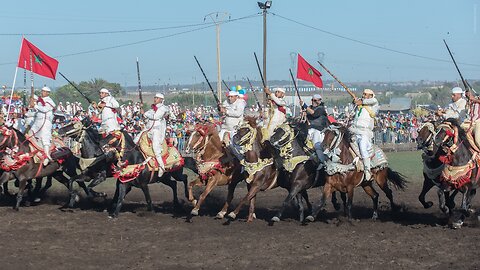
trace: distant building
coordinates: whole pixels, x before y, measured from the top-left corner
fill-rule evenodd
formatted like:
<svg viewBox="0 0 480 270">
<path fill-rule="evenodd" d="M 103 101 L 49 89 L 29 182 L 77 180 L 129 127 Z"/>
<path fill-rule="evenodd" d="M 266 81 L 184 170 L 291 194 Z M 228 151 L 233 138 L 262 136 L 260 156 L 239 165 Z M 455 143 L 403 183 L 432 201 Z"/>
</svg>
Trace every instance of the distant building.
<svg viewBox="0 0 480 270">
<path fill-rule="evenodd" d="M 384 113 L 385 113 L 389 112 L 394 114 L 397 113 L 406 113 L 410 111 L 411 107 L 411 98 L 399 97 L 401 98 L 391 98 L 389 104 L 386 104 L 380 105 L 379 112 Z"/>
</svg>

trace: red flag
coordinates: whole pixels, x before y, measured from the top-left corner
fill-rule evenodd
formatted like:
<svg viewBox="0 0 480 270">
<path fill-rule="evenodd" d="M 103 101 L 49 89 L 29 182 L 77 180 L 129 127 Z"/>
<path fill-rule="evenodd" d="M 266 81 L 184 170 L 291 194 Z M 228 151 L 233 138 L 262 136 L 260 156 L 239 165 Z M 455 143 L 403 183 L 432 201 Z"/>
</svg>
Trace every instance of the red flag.
<svg viewBox="0 0 480 270">
<path fill-rule="evenodd" d="M 307 81 L 312 82 L 315 86 L 320 88 L 323 87 L 323 83 L 321 79 L 321 73 L 312 66 L 299 54 L 298 53 L 297 70 L 297 78 L 303 80 Z"/>
<path fill-rule="evenodd" d="M 58 61 L 55 59 L 47 55 L 31 43 L 24 38 L 23 39 L 20 54 L 17 66 L 31 71 L 39 75 L 54 79 L 55 79 L 58 66 Z M 25 68 L 25 61 L 27 65 Z"/>
</svg>

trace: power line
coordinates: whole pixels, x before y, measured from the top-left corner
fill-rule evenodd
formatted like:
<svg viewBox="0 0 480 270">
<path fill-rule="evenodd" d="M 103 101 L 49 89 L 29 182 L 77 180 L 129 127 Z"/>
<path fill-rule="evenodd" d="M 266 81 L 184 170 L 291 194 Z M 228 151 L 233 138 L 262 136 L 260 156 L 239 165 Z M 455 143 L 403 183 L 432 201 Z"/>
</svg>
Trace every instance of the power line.
<svg viewBox="0 0 480 270">
<path fill-rule="evenodd" d="M 167 38 L 184 34 L 199 31 L 208 28 L 214 27 L 216 24 L 209 24 L 205 26 L 184 31 L 152 38 L 147 39 L 129 43 L 126 43 L 118 45 L 101 48 L 88 50 L 79 52 L 62 55 L 54 56 L 54 58 L 62 58 L 72 56 L 87 54 L 97 52 L 104 51 L 112 49 L 124 47 L 145 43 L 161 39 Z M 221 24 L 231 23 L 232 22 L 251 18 L 261 16 L 261 13 L 254 14 L 242 17 L 226 20 L 220 23 Z M 14 64 L 18 62 L 9 62 L 7 63 L 0 63 L 0 66 Z"/>
<path fill-rule="evenodd" d="M 209 23 L 203 23 L 191 24 L 166 27 L 148 28 L 142 29 L 120 30 L 107 31 L 85 32 L 76 32 L 54 33 L 0 33 L 0 36 L 62 36 L 83 35 L 94 35 L 109 34 L 113 34 L 143 32 L 174 29 L 185 28 L 207 25 L 215 24 L 211 22 Z"/>
<path fill-rule="evenodd" d="M 449 60 L 424 56 L 412 53 L 396 50 L 370 43 L 359 40 L 345 36 L 341 35 L 325 30 L 294 20 L 272 12 L 268 12 L 268 13 L 290 22 L 312 29 L 343 39 L 362 44 L 363 45 L 396 53 L 410 56 L 423 59 L 440 62 L 445 62 L 450 63 L 451 61 Z M 466 63 L 458 63 L 469 66 L 480 67 L 480 65 L 476 64 Z"/>
</svg>

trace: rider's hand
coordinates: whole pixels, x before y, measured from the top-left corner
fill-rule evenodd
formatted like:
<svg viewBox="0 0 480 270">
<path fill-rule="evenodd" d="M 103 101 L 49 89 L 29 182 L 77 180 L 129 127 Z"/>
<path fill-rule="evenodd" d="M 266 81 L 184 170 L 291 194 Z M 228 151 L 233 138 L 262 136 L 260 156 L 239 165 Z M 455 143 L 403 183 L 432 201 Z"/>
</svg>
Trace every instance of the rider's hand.
<svg viewBox="0 0 480 270">
<path fill-rule="evenodd" d="M 270 89 L 268 87 L 264 87 L 264 92 L 268 95 L 272 94 L 271 93 Z"/>
<path fill-rule="evenodd" d="M 362 105 L 362 100 L 357 98 L 357 99 L 354 100 L 354 104 L 358 106 Z"/>
</svg>

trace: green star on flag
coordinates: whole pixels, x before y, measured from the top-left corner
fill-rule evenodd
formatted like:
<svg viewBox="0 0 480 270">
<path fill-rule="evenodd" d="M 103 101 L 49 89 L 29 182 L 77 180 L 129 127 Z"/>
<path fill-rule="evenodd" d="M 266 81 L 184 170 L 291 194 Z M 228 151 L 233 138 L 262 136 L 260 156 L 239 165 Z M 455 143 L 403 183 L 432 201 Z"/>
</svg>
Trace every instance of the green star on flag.
<svg viewBox="0 0 480 270">
<path fill-rule="evenodd" d="M 43 61 L 43 59 L 37 54 L 33 57 L 35 57 L 35 62 L 41 65 L 42 65 Z"/>
</svg>

